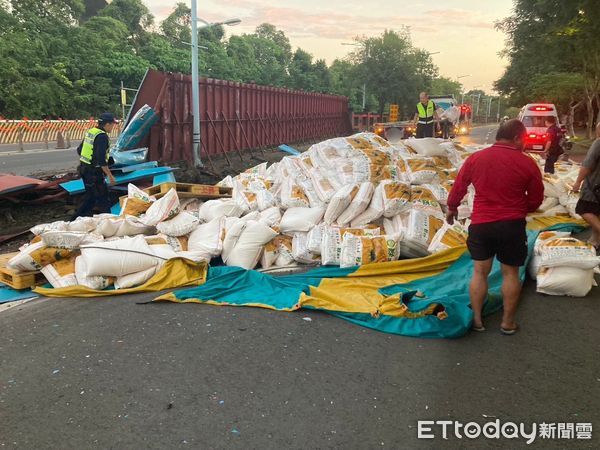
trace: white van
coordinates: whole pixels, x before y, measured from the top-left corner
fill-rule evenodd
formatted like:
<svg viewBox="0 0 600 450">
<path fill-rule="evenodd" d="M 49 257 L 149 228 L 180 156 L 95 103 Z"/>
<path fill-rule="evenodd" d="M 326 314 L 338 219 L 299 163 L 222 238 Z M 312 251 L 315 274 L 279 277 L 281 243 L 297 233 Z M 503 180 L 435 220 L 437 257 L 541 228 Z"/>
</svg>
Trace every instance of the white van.
<svg viewBox="0 0 600 450">
<path fill-rule="evenodd" d="M 560 127 L 556 108 L 554 104 L 544 103 L 526 104 L 520 111 L 518 118 L 525 125 L 527 132 L 525 143 L 525 149 L 530 151 L 539 152 L 543 151 L 546 138 L 546 132 L 547 128 L 545 124 L 545 117 L 552 116 L 556 117 L 556 125 Z"/>
</svg>

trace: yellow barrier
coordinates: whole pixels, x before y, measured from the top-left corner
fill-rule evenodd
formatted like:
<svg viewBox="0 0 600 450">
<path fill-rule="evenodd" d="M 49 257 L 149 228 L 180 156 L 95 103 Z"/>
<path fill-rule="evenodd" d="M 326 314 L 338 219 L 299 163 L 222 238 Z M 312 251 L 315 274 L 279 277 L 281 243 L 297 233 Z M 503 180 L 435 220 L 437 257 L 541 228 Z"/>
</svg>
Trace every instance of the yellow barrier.
<svg viewBox="0 0 600 450">
<path fill-rule="evenodd" d="M 86 130 L 90 128 L 97 122 L 94 118 L 87 120 L 0 120 L 0 144 L 17 144 L 43 142 L 44 143 L 63 140 L 67 142 L 71 140 L 78 141 L 82 140 Z M 113 130 L 110 135 L 112 138 L 117 137 L 121 129 L 121 122 Z"/>
</svg>

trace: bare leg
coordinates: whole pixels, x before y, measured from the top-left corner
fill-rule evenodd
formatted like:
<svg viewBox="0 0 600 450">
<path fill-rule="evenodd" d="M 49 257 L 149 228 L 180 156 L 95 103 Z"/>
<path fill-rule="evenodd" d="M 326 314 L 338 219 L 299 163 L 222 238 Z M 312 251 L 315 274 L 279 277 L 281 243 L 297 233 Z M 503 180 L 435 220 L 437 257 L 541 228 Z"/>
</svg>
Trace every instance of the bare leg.
<svg viewBox="0 0 600 450">
<path fill-rule="evenodd" d="M 515 319 L 518 304 L 522 286 L 519 277 L 519 267 L 501 264 L 503 279 L 502 287 L 503 303 L 503 317 L 501 327 L 505 329 L 515 329 L 517 326 Z"/>
<path fill-rule="evenodd" d="M 482 261 L 474 261 L 474 271 L 470 286 L 470 299 L 474 317 L 473 318 L 473 327 L 483 327 L 482 317 L 481 317 L 483 305 L 488 293 L 488 277 L 492 267 L 493 262 L 493 258 Z"/>
<path fill-rule="evenodd" d="M 597 246 L 600 242 L 600 218 L 592 213 L 587 213 L 582 215 L 582 217 L 592 228 L 592 235 L 590 241 L 593 245 Z"/>
</svg>

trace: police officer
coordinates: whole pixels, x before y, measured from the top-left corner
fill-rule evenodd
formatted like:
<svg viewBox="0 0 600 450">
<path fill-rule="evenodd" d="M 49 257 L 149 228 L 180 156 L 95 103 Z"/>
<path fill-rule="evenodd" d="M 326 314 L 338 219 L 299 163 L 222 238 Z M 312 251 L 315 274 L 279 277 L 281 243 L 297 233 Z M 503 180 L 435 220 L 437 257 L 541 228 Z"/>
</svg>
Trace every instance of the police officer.
<svg viewBox="0 0 600 450">
<path fill-rule="evenodd" d="M 116 122 L 113 113 L 102 113 L 96 126 L 87 131 L 82 142 L 77 149 L 80 159 L 79 173 L 83 181 L 85 190 L 82 203 L 72 219 L 82 216 L 91 216 L 94 208 L 97 207 L 101 213 L 110 212 L 111 208 L 107 183 L 103 177 L 107 176 L 111 184 L 115 184 L 115 178 L 108 167 L 110 146 L 108 134 L 114 129 Z"/>
<path fill-rule="evenodd" d="M 555 170 L 554 165 L 563 152 L 561 145 L 561 143 L 563 136 L 561 129 L 557 125 L 557 119 L 553 116 L 549 116 L 545 118 L 545 123 L 548 128 L 546 132 L 545 155 L 546 161 L 544 171 L 545 173 L 554 174 Z"/>
<path fill-rule="evenodd" d="M 429 100 L 428 94 L 425 92 L 420 92 L 420 101 L 416 106 L 416 112 L 414 117 L 414 121 L 417 122 L 416 138 L 434 137 L 434 129 L 435 121 L 439 120 L 434 101 Z"/>
</svg>

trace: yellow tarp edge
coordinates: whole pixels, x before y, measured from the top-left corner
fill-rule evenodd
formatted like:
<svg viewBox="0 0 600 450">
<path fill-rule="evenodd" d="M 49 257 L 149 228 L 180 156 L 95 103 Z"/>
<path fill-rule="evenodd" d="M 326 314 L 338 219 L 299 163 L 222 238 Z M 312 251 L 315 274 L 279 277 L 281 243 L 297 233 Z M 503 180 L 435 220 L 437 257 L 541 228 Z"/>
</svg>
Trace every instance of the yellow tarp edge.
<svg viewBox="0 0 600 450">
<path fill-rule="evenodd" d="M 34 292 L 47 297 L 92 297 L 109 296 L 145 292 L 154 292 L 182 287 L 195 286 L 205 282 L 207 274 L 207 264 L 204 262 L 196 262 L 183 258 L 174 258 L 167 261 L 157 274 L 156 274 L 144 284 L 136 287 L 117 290 L 96 290 L 83 286 L 72 286 L 61 288 L 46 288 L 40 287 L 33 289 Z"/>
</svg>

